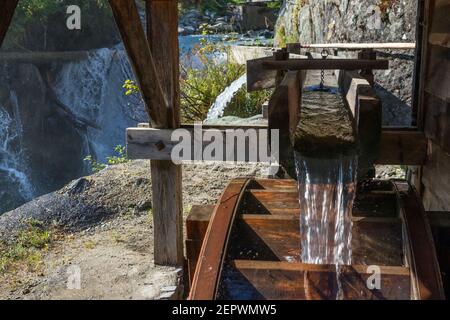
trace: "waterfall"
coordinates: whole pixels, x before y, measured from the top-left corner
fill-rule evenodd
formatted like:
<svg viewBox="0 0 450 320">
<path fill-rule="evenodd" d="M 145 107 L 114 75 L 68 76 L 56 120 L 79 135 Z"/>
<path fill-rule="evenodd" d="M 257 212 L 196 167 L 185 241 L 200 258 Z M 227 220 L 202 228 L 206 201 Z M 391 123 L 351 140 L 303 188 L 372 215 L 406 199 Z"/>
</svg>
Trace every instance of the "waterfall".
<svg viewBox="0 0 450 320">
<path fill-rule="evenodd" d="M 111 155 L 116 145 L 125 143 L 124 133 L 127 127 L 134 126 L 139 122 L 149 121 L 141 99 L 137 98 L 130 102 L 130 97 L 125 96 L 122 86 L 125 80 L 134 78 L 131 67 L 121 44 L 111 49 L 105 48 L 92 51 L 88 60 L 73 62 L 64 65 L 58 74 L 53 87 L 59 100 L 63 103 L 77 116 L 96 124 L 97 128 L 88 127 L 86 131 L 86 138 L 88 149 L 85 154 L 92 154 L 101 161 L 105 161 L 106 157 Z"/>
<path fill-rule="evenodd" d="M 18 204 L 28 201 L 34 197 L 34 191 L 26 172 L 26 167 L 23 155 L 23 151 L 21 146 L 22 128 L 19 112 L 17 97 L 15 92 L 11 91 L 9 99 L 11 107 L 9 108 L 0 104 L 0 197 L 0 213 L 6 210 L 14 208 Z"/>
<path fill-rule="evenodd" d="M 208 112 L 206 120 L 211 120 L 219 118 L 222 116 L 226 107 L 230 102 L 236 93 L 242 86 L 246 84 L 247 75 L 245 74 L 241 76 L 241 77 L 234 81 L 218 96 Z"/>
</svg>

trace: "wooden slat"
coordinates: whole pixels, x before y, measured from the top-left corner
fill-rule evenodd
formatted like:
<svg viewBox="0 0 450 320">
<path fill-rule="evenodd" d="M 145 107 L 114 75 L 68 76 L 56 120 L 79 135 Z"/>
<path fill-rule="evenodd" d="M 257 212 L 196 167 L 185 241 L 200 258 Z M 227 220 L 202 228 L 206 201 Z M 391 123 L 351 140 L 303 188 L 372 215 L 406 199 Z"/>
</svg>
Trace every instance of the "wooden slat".
<svg viewBox="0 0 450 320">
<path fill-rule="evenodd" d="M 422 165 L 425 163 L 427 155 L 427 140 L 422 132 L 413 131 L 383 130 L 381 134 L 380 151 L 376 164 L 391 164 L 414 165 Z"/>
<path fill-rule="evenodd" d="M 327 49 L 325 48 L 338 49 L 358 50 L 367 49 L 403 49 L 408 50 L 415 49 L 416 45 L 415 43 L 401 43 L 396 43 L 334 43 L 312 44 L 290 43 L 287 44 L 287 48 L 289 52 L 295 53 L 300 52 L 300 49 L 306 48 Z"/>
<path fill-rule="evenodd" d="M 446 0 L 435 0 L 433 9 L 434 14 L 433 19 L 430 30 L 429 38 L 428 40 L 430 44 L 437 45 L 444 47 L 450 48 L 450 20 L 449 16 L 450 8 L 450 1 Z"/>
<path fill-rule="evenodd" d="M 424 129 L 426 137 L 432 140 L 436 144 L 440 146 L 445 152 L 450 153 L 450 100 L 446 102 L 427 91 L 424 94 L 424 106 L 426 110 L 424 117 Z M 450 81 L 449 84 L 450 87 Z"/>
<path fill-rule="evenodd" d="M 324 69 L 331 70 L 349 70 L 372 69 L 389 69 L 389 60 L 375 60 L 353 59 L 289 59 L 291 60 L 284 61 L 266 60 L 261 63 L 263 67 L 270 70 L 320 70 Z"/>
<path fill-rule="evenodd" d="M 195 130 L 190 128 L 183 131 L 191 137 L 191 142 L 181 141 L 184 145 L 188 146 L 185 151 L 190 150 L 190 156 L 183 154 L 182 159 L 188 161 L 199 161 L 203 160 L 208 161 L 228 161 L 255 162 L 270 161 L 267 148 L 267 143 L 259 144 L 261 135 L 266 142 L 268 136 L 267 129 L 227 129 L 223 130 L 213 129 L 198 130 L 200 137 L 195 134 Z M 172 160 L 171 154 L 175 146 L 179 144 L 178 140 L 172 141 L 173 129 L 132 128 L 127 128 L 127 154 L 130 159 Z M 210 136 L 214 136 L 220 135 L 223 139 L 223 145 L 221 145 L 223 152 L 219 158 L 219 154 L 210 155 L 210 152 L 204 153 L 206 147 L 210 146 L 211 140 L 204 141 L 201 137 Z M 236 134 L 242 137 L 247 136 L 244 140 L 233 138 Z M 197 150 L 195 145 L 199 145 Z M 238 144 L 241 149 L 238 150 Z"/>
<path fill-rule="evenodd" d="M 186 221 L 186 252 L 188 263 L 189 284 L 191 285 L 193 280 L 198 259 L 203 242 L 209 223 L 210 219 L 215 207 L 214 205 L 193 205 Z"/>
<path fill-rule="evenodd" d="M 344 71 L 340 71 L 338 77 L 339 86 L 343 93 L 356 121 L 358 141 L 359 141 L 360 155 L 358 164 L 359 170 L 358 174 L 365 175 L 367 171 L 379 157 L 379 153 L 382 124 L 382 108 L 381 103 L 374 90 L 367 80 L 356 72 Z"/>
<path fill-rule="evenodd" d="M 2 1 L 2 3 L 0 13 L 0 48 L 2 44 L 10 25 L 16 8 L 18 3 L 18 0 L 8 0 L 6 1 Z"/>
<path fill-rule="evenodd" d="M 423 206 L 419 197 L 411 186 L 404 182 L 393 181 L 398 195 L 398 200 L 406 232 L 406 238 L 405 240 L 408 245 L 409 251 L 407 255 L 411 269 L 413 293 L 416 299 L 424 300 L 445 299 L 444 294 L 441 276 L 432 234 Z"/>
<path fill-rule="evenodd" d="M 266 89 L 275 88 L 277 71 L 275 70 L 263 70 L 262 65 L 262 61 L 270 61 L 276 59 L 272 56 L 270 57 L 265 57 L 256 59 L 248 60 L 247 63 L 247 91 L 250 92 Z"/>
<path fill-rule="evenodd" d="M 116 23 L 118 27 L 137 80 L 141 89 L 141 93 L 151 120 L 153 127 L 158 128 L 165 127 L 168 123 L 168 116 L 167 114 L 168 102 L 162 90 L 160 78 L 156 70 L 153 58 L 138 12 L 135 1 L 123 0 L 108 0 L 112 9 Z"/>
<path fill-rule="evenodd" d="M 217 290 L 217 285 L 220 275 L 222 267 L 222 263 L 227 247 L 230 230 L 237 212 L 239 202 L 243 191 L 249 182 L 249 179 L 236 179 L 231 182 L 222 194 L 213 214 L 207 230 L 200 254 L 189 297 L 190 300 L 211 300 L 215 298 Z"/>
<path fill-rule="evenodd" d="M 236 260 L 231 262 L 231 266 L 225 273 L 229 280 L 224 283 L 224 287 L 221 291 L 224 299 L 251 299 L 258 300 L 264 299 L 321 300 L 335 300 L 338 294 L 338 287 L 335 266 L 323 265 L 310 265 L 298 263 L 251 261 Z M 340 277 L 342 288 L 343 299 L 409 299 L 410 285 L 408 268 L 398 267 L 381 267 L 381 289 L 369 290 L 367 286 L 367 279 L 374 273 L 370 273 L 367 266 L 353 266 L 351 267 L 343 267 Z"/>
<path fill-rule="evenodd" d="M 427 155 L 427 140 L 424 134 L 419 131 L 387 129 L 381 131 L 380 149 L 380 153 L 375 163 L 379 164 L 404 165 L 421 165 L 425 163 Z M 141 128 L 127 128 L 127 148 L 129 159 L 146 159 L 171 160 L 170 155 L 174 146 L 177 142 L 171 142 L 171 136 L 174 129 L 163 129 Z M 256 126 L 257 133 L 257 137 L 262 136 L 266 137 L 267 133 L 261 133 L 261 126 Z M 207 133 L 209 129 L 204 129 L 202 134 Z M 204 147 L 211 142 L 205 142 L 203 146 Z M 225 137 L 225 131 L 221 134 Z M 259 142 L 254 144 L 259 146 Z M 195 153 L 191 152 L 192 157 Z M 280 152 L 283 150 L 280 146 Z M 193 129 L 185 129 L 191 131 Z M 249 149 L 247 144 L 246 149 Z M 257 153 L 259 156 L 259 149 Z M 254 127 L 248 127 L 249 129 Z"/>
</svg>

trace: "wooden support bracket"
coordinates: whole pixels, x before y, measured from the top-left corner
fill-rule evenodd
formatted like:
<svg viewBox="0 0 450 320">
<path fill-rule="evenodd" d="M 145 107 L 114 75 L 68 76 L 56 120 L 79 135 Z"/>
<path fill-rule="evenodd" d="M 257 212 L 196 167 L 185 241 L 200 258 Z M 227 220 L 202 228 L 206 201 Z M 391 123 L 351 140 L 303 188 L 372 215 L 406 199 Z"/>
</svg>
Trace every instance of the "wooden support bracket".
<svg viewBox="0 0 450 320">
<path fill-rule="evenodd" d="M 10 25 L 16 8 L 18 3 L 18 0 L 9 0 L 7 1 L 2 1 L 0 13 L 0 47 L 1 47 L 7 31 L 8 30 Z"/>
</svg>

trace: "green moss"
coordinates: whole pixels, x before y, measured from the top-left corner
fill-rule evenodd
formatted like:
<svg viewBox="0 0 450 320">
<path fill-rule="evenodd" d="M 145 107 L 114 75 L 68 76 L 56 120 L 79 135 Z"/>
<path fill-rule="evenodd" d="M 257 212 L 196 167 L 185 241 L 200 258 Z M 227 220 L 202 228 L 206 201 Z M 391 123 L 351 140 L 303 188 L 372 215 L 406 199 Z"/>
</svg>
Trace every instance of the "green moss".
<svg viewBox="0 0 450 320">
<path fill-rule="evenodd" d="M 308 0 L 297 0 L 291 5 L 293 6 L 292 11 L 292 21 L 286 21 L 277 28 L 275 32 L 275 43 L 280 47 L 285 47 L 287 43 L 294 43 L 299 41 L 299 33 L 300 27 L 299 16 L 301 8 L 306 4 L 308 4 Z M 291 25 L 290 32 L 287 32 L 286 23 L 288 23 Z"/>
<path fill-rule="evenodd" d="M 0 245 L 0 275 L 5 273 L 12 272 L 17 269 L 24 268 L 35 270 L 42 262 L 42 253 L 48 250 L 50 244 L 54 238 L 54 234 L 44 228 L 43 224 L 35 220 L 31 219 L 25 222 L 25 227 L 11 243 L 1 242 Z"/>
</svg>

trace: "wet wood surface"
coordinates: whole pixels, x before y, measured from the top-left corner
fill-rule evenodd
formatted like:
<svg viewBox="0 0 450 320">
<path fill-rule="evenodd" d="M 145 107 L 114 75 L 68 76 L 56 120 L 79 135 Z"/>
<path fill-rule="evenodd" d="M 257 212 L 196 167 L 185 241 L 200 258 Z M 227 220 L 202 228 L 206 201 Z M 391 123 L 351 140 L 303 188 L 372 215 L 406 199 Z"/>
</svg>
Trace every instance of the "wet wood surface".
<svg viewBox="0 0 450 320">
<path fill-rule="evenodd" d="M 195 283 L 199 279 L 217 280 L 212 299 L 335 299 L 338 292 L 335 266 L 301 264 L 300 215 L 295 180 L 272 180 L 264 179 L 250 181 L 245 189 L 241 189 L 240 203 L 237 207 L 225 249 L 221 253 L 223 259 L 220 266 L 215 265 L 220 271 L 212 277 L 197 270 Z M 401 207 L 416 206 L 398 201 L 397 193 L 390 182 L 381 182 L 375 181 L 362 187 L 358 195 L 359 207 L 352 219 L 353 223 L 352 241 L 353 257 L 352 266 L 343 267 L 340 277 L 342 284 L 342 294 L 345 299 L 403 299 L 418 298 L 411 295 L 411 288 L 416 285 L 414 276 L 411 275 L 410 268 L 416 268 L 405 255 L 405 251 L 410 249 L 405 244 L 403 228 L 407 227 L 399 214 Z M 380 266 L 382 275 L 382 285 L 380 290 L 369 290 L 365 282 L 372 273 L 367 267 L 371 265 Z M 202 227 L 207 216 L 217 214 L 217 206 L 214 210 L 206 208 L 197 211 L 199 223 Z M 421 278 L 422 283 L 433 293 L 440 287 L 429 287 L 430 278 Z M 212 250 L 220 246 L 216 243 L 208 248 Z M 426 241 L 424 247 L 431 248 Z M 202 252 L 202 260 L 207 256 Z M 234 182 L 231 188 L 236 191 Z M 382 206 L 373 206 L 381 202 Z M 424 294 L 419 298 L 428 298 Z M 208 230 L 214 229 L 209 225 Z"/>
</svg>

